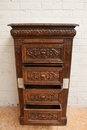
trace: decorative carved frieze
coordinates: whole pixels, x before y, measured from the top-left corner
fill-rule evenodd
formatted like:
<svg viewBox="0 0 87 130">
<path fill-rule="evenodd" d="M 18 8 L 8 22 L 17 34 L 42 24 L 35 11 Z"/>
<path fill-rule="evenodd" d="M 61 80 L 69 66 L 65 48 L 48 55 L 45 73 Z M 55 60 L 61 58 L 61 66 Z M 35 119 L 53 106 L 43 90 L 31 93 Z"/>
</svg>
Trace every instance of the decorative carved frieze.
<svg viewBox="0 0 87 130">
<path fill-rule="evenodd" d="M 52 94 L 52 90 L 51 92 L 48 92 L 48 91 L 44 93 L 44 92 L 43 90 L 41 94 L 41 91 L 39 94 L 38 92 L 34 93 L 33 92 L 28 95 L 27 96 L 28 101 L 58 101 L 59 94 L 54 92 Z"/>
<path fill-rule="evenodd" d="M 46 72 L 42 71 L 38 72 L 33 71 L 31 72 L 28 71 L 27 73 L 27 77 L 29 80 L 30 82 L 30 80 L 33 81 L 38 81 L 36 80 L 41 81 L 50 81 L 57 80 L 55 81 L 59 80 L 59 73 L 57 72 Z"/>
<path fill-rule="evenodd" d="M 28 120 L 58 120 L 58 113 L 50 113 L 52 112 L 48 113 L 50 112 L 46 113 L 38 113 L 34 112 L 36 113 L 29 113 L 28 116 Z"/>
<path fill-rule="evenodd" d="M 37 94 L 32 94 L 28 95 L 28 99 L 31 101 L 58 101 L 58 94 L 52 93 L 49 94 L 45 93 L 43 94 L 45 95 Z"/>
<path fill-rule="evenodd" d="M 46 49 L 40 48 L 41 49 L 37 48 L 33 48 L 31 49 L 27 49 L 26 52 L 29 57 L 34 58 L 55 58 L 60 56 L 60 49 L 50 48 L 44 48 Z"/>
<path fill-rule="evenodd" d="M 12 29 L 11 31 L 11 35 L 14 36 L 18 36 L 16 37 L 23 36 L 75 36 L 76 32 L 74 29 L 68 29 L 64 30 L 66 29 L 60 29 L 62 30 L 58 29 L 30 29 L 22 30 L 24 29 L 20 30 L 20 29 L 15 30 L 17 29 Z"/>
</svg>

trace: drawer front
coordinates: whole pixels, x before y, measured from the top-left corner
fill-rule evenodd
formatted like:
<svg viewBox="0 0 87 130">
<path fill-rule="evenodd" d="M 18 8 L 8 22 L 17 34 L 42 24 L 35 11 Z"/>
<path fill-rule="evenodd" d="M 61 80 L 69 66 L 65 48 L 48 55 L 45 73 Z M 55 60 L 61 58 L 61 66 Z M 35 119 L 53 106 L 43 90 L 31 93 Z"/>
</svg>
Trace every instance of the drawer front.
<svg viewBox="0 0 87 130">
<path fill-rule="evenodd" d="M 37 44 L 33 44 L 29 43 L 31 44 L 23 44 L 22 47 L 22 62 L 25 63 L 63 63 L 64 61 L 64 44 L 39 44 L 41 43 Z"/>
<path fill-rule="evenodd" d="M 62 90 L 54 89 L 44 89 L 46 90 L 42 89 L 25 89 L 23 90 L 24 104 L 33 104 L 33 105 L 37 104 L 35 105 L 39 104 L 37 105 L 42 104 L 49 105 L 47 104 L 51 105 L 49 104 L 55 104 L 56 105 L 61 103 L 62 97 Z"/>
<path fill-rule="evenodd" d="M 23 76 L 24 84 L 37 85 L 62 85 L 63 79 L 63 68 L 61 67 L 54 67 L 56 68 L 52 67 L 23 67 Z"/>
<path fill-rule="evenodd" d="M 27 39 L 23 39 L 22 43 L 26 44 L 35 43 L 51 43 L 49 44 L 53 43 L 54 44 L 55 43 L 60 44 L 64 43 L 64 39 L 60 39 L 56 38 L 58 39 L 54 38 L 38 38 L 40 39 L 34 38 L 33 39 L 31 38 Z"/>
<path fill-rule="evenodd" d="M 25 109 L 24 112 L 24 119 L 27 125 L 27 123 L 43 124 L 60 124 L 61 120 L 62 110 L 60 110 L 62 109 L 58 110 L 48 109 L 50 110 L 42 109 L 44 110 L 38 109 L 33 109 L 35 110 L 29 109 Z"/>
</svg>

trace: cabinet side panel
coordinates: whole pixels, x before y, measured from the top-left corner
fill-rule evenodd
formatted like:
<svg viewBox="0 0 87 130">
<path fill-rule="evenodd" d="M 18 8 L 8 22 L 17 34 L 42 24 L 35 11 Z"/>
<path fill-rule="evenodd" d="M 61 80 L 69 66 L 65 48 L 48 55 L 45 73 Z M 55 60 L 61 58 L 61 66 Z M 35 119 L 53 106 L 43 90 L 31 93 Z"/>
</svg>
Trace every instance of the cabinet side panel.
<svg viewBox="0 0 87 130">
<path fill-rule="evenodd" d="M 72 38 L 70 39 L 65 39 L 65 57 L 64 70 L 64 78 L 68 78 L 70 83 L 70 74 L 71 64 L 72 50 L 73 43 L 73 39 Z M 68 88 L 64 89 L 63 90 L 63 100 L 62 109 L 63 107 L 62 116 L 65 117 L 66 117 L 66 112 L 67 106 L 68 96 L 69 86 L 69 82 L 68 84 Z"/>
<path fill-rule="evenodd" d="M 15 55 L 16 69 L 17 81 L 18 81 L 18 78 L 22 78 L 22 61 L 21 48 L 21 39 L 14 39 L 14 43 Z M 20 107 L 20 116 L 23 116 L 24 114 L 23 107 L 24 109 L 23 96 L 23 88 L 18 88 L 19 101 Z M 18 86 L 18 84 L 17 82 L 17 86 Z"/>
</svg>

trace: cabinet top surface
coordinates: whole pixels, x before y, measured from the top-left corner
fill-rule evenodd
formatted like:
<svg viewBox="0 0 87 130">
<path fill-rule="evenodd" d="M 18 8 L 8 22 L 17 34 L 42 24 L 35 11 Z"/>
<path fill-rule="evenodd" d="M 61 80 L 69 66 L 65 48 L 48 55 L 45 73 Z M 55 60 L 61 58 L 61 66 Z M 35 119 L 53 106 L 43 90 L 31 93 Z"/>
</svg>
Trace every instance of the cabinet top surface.
<svg viewBox="0 0 87 130">
<path fill-rule="evenodd" d="M 10 23 L 12 24 L 8 24 L 8 26 L 15 27 L 22 27 L 26 26 L 24 27 L 31 26 L 54 26 L 57 27 L 55 26 L 60 27 L 73 27 L 73 28 L 80 25 L 76 24 L 70 23 Z"/>
</svg>

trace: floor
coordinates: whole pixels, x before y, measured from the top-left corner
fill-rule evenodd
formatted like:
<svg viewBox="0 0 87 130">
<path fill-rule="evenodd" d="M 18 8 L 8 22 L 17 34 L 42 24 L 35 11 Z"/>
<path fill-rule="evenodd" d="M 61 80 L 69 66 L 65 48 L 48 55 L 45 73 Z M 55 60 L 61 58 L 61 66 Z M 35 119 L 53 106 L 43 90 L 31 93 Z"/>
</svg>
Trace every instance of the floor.
<svg viewBox="0 0 87 130">
<path fill-rule="evenodd" d="M 0 130 L 87 130 L 87 108 L 72 108 L 68 107 L 67 114 L 67 120 L 68 118 L 67 125 L 65 126 L 38 126 L 40 125 L 36 126 L 30 125 L 31 126 L 26 126 L 20 125 L 19 120 L 19 107 L 0 107 Z"/>
</svg>

